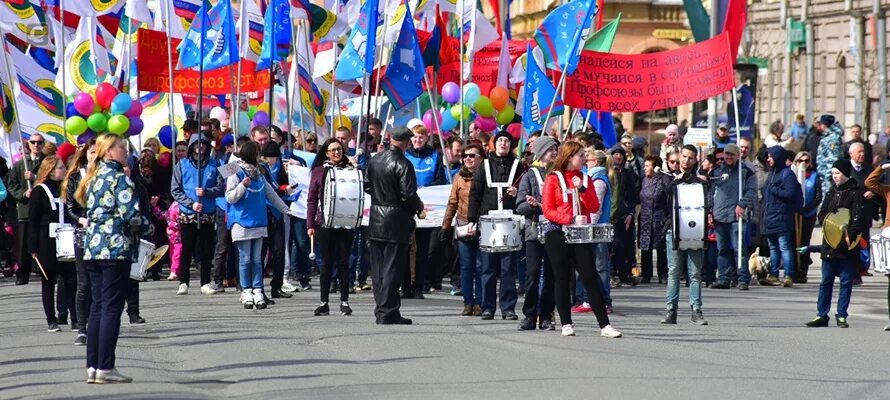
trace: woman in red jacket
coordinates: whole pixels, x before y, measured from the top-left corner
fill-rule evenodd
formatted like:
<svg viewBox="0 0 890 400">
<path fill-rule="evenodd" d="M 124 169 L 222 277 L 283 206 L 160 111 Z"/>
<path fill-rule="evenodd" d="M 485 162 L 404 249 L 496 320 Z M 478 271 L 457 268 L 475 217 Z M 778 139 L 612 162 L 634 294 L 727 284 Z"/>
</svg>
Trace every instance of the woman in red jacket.
<svg viewBox="0 0 890 400">
<path fill-rule="evenodd" d="M 582 146 L 575 142 L 567 142 L 560 147 L 559 153 L 545 182 L 542 199 L 544 215 L 549 222 L 543 227 L 545 231 L 545 247 L 553 267 L 556 306 L 561 320 L 563 336 L 575 336 L 574 327 L 571 318 L 569 285 L 573 264 L 577 269 L 583 283 L 589 294 L 590 301 L 601 330 L 601 336 L 613 338 L 621 337 L 621 333 L 610 325 L 598 275 L 595 269 L 594 255 L 590 244 L 567 244 L 562 226 L 577 223 L 589 223 L 589 215 L 596 212 L 600 205 L 593 189 L 587 190 L 588 179 L 580 170 L 585 162 Z M 580 212 L 575 216 L 573 203 L 580 197 Z"/>
</svg>

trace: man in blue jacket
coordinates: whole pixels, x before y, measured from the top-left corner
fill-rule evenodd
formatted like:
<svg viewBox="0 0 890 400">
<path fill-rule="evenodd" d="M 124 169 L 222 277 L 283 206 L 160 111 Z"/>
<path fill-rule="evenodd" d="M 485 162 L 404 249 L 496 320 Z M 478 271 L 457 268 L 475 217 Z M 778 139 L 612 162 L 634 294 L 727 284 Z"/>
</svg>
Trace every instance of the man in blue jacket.
<svg viewBox="0 0 890 400">
<path fill-rule="evenodd" d="M 782 286 L 791 288 L 793 280 L 794 261 L 793 244 L 794 237 L 793 224 L 793 214 L 799 212 L 798 207 L 803 203 L 803 196 L 800 185 L 791 169 L 786 164 L 786 152 L 781 146 L 774 146 L 767 149 L 768 156 L 767 160 L 770 170 L 766 183 L 762 190 L 763 217 L 762 222 L 762 234 L 766 236 L 770 247 L 771 273 L 761 284 L 772 286 L 779 286 L 779 264 L 783 264 L 785 275 Z"/>
<path fill-rule="evenodd" d="M 730 280 L 738 278 L 738 290 L 748 290 L 751 278 L 746 263 L 736 266 L 738 273 L 733 273 L 732 269 L 738 251 L 742 251 L 742 259 L 746 260 L 744 246 L 739 246 L 738 238 L 739 221 L 745 219 L 745 215 L 753 209 L 757 199 L 757 183 L 756 176 L 753 171 L 739 161 L 740 150 L 737 144 L 731 143 L 724 147 L 724 165 L 713 170 L 710 177 L 711 201 L 712 208 L 709 216 L 713 221 L 717 237 L 718 261 L 718 271 L 717 282 L 710 287 L 714 289 L 730 289 Z M 739 187 L 740 171 L 741 167 L 742 190 L 740 194 Z"/>
</svg>

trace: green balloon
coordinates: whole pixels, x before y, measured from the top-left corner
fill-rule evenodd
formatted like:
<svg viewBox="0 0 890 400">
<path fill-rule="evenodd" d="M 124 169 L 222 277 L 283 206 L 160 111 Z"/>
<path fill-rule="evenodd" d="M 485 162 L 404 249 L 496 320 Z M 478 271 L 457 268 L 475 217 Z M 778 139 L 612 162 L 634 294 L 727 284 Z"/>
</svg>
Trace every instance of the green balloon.
<svg viewBox="0 0 890 400">
<path fill-rule="evenodd" d="M 106 132 L 107 128 L 107 118 L 104 114 L 100 113 L 93 113 L 87 120 L 87 124 L 90 129 L 97 134 Z"/>
<path fill-rule="evenodd" d="M 247 111 L 249 119 L 251 119 L 252 120 L 254 116 L 257 111 L 257 107 L 255 106 L 250 106 Z"/>
<path fill-rule="evenodd" d="M 87 121 L 80 116 L 69 117 L 66 121 L 65 126 L 68 133 L 75 135 L 79 135 L 85 132 L 87 128 Z"/>
<path fill-rule="evenodd" d="M 499 125 L 506 125 L 512 122 L 515 116 L 515 111 L 512 105 L 506 105 L 502 110 L 498 112 L 496 119 Z"/>
<path fill-rule="evenodd" d="M 115 134 L 121 134 L 125 133 L 129 129 L 130 123 L 128 118 L 124 115 L 115 115 L 108 119 L 108 131 Z"/>
<path fill-rule="evenodd" d="M 492 104 L 490 100 L 487 96 L 480 96 L 480 98 L 475 102 L 474 107 L 479 116 L 486 117 L 490 117 L 493 115 L 494 109 Z"/>
<path fill-rule="evenodd" d="M 471 112 L 469 106 L 453 105 L 450 110 L 452 117 L 456 120 L 464 120 L 469 118 Z"/>
</svg>

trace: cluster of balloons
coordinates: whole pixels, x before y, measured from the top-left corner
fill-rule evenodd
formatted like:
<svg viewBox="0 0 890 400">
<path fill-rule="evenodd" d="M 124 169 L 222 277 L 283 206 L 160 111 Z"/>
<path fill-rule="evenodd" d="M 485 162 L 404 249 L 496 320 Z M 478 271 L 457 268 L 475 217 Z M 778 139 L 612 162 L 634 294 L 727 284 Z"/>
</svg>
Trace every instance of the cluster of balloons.
<svg viewBox="0 0 890 400">
<path fill-rule="evenodd" d="M 119 92 L 114 86 L 108 83 L 102 83 L 92 93 L 84 92 L 78 93 L 67 105 L 67 113 L 68 117 L 65 123 L 66 130 L 70 133 L 77 136 L 78 143 L 84 143 L 97 134 L 108 133 L 131 136 L 138 135 L 144 128 L 144 124 L 141 118 L 143 107 L 140 101 L 131 99 L 128 94 Z"/>
<path fill-rule="evenodd" d="M 452 105 L 443 114 L 432 109 L 428 110 L 423 117 L 423 122 L 428 129 L 435 131 L 434 117 L 440 122 L 441 131 L 449 131 L 455 128 L 461 121 L 468 122 L 474 122 L 477 127 L 484 131 L 489 132 L 497 129 L 498 125 L 509 125 L 515 117 L 515 110 L 510 102 L 508 89 L 497 86 L 492 88 L 487 96 L 483 95 L 478 85 L 474 83 L 465 84 L 463 90 L 463 101 L 461 105 L 461 88 L 456 82 L 447 82 L 442 89 L 442 99 Z"/>
<path fill-rule="evenodd" d="M 270 105 L 266 101 L 257 106 L 250 106 L 244 111 L 237 111 L 237 135 L 242 136 L 247 135 L 252 127 L 257 126 L 268 126 L 270 122 L 270 113 L 269 115 Z M 209 116 L 218 120 L 224 123 L 229 121 L 229 115 L 222 107 L 213 107 L 210 112 Z M 234 128 L 236 124 L 228 124 Z"/>
</svg>

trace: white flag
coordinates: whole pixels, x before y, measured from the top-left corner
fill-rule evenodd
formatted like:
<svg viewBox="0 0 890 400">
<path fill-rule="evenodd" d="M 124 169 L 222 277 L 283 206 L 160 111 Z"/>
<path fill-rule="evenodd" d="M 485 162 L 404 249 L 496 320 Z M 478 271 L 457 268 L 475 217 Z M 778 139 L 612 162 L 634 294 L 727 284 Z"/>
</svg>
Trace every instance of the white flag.
<svg viewBox="0 0 890 400">
<path fill-rule="evenodd" d="M 187 32 L 185 30 L 181 20 L 175 13 L 175 9 L 173 4 L 173 0 L 156 0 L 155 17 L 153 26 L 153 30 L 162 31 L 167 33 L 168 37 L 181 39 L 185 38 Z"/>
<path fill-rule="evenodd" d="M 239 35 L 239 55 L 243 58 L 255 62 L 259 59 L 262 48 L 263 27 L 264 21 L 263 15 L 254 0 L 242 0 L 239 10 L 239 16 L 236 25 L 236 30 Z"/>
<path fill-rule="evenodd" d="M 124 15 L 134 20 L 152 25 L 153 21 L 150 11 L 148 7 L 148 2 L 144 0 L 126 0 Z"/>
</svg>

